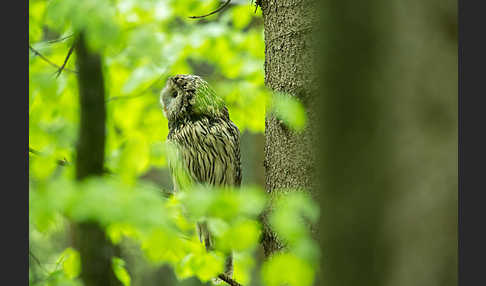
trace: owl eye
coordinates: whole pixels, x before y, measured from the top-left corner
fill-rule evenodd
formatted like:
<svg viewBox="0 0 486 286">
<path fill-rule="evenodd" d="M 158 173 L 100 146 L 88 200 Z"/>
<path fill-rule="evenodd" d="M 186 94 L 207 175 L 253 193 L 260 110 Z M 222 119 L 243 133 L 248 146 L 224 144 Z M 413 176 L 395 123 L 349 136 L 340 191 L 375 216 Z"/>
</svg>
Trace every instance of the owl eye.
<svg viewBox="0 0 486 286">
<path fill-rule="evenodd" d="M 171 95 L 171 97 L 175 98 L 176 96 L 177 98 L 177 91 L 174 91 Z"/>
</svg>

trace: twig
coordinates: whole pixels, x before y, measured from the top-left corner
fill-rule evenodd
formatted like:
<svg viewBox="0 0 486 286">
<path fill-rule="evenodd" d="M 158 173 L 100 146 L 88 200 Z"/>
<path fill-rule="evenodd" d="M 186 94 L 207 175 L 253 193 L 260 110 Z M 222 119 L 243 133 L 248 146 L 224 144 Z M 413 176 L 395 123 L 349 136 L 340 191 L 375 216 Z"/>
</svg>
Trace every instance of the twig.
<svg viewBox="0 0 486 286">
<path fill-rule="evenodd" d="M 35 155 L 41 155 L 41 153 L 40 152 L 36 150 L 31 148 L 30 146 L 29 148 L 29 153 L 31 153 Z"/>
<path fill-rule="evenodd" d="M 61 160 L 58 159 L 56 162 L 58 165 L 63 166 L 68 165 L 69 163 L 65 158 Z M 44 155 L 40 152 L 30 147 L 29 148 L 29 153 L 31 153 L 35 155 L 41 156 Z"/>
<path fill-rule="evenodd" d="M 228 284 L 232 286 L 242 286 L 242 284 L 241 284 L 229 277 L 225 274 L 219 274 L 218 277 L 219 278 Z"/>
<path fill-rule="evenodd" d="M 146 88 L 141 92 L 139 94 L 126 96 L 117 96 L 111 97 L 106 100 L 107 102 L 110 101 L 122 99 L 129 99 L 136 98 L 142 96 L 158 82 L 163 76 L 161 76 L 155 80 Z"/>
<path fill-rule="evenodd" d="M 35 49 L 29 44 L 29 49 L 35 54 L 48 63 L 52 66 L 57 68 L 60 69 L 61 67 L 51 61 L 46 57 L 40 53 L 40 52 Z M 63 69 L 67 71 L 69 72 L 76 73 L 77 73 L 77 71 L 66 68 Z"/>
<path fill-rule="evenodd" d="M 67 39 L 72 37 L 75 34 L 73 34 L 60 38 L 56 39 L 47 41 L 44 43 L 50 44 L 63 41 Z"/>
<path fill-rule="evenodd" d="M 65 67 L 74 49 L 75 43 L 76 42 L 73 42 L 63 63 L 63 65 L 55 72 L 57 73 L 56 78 L 58 78 L 60 74 L 61 74 L 63 69 L 65 69 Z"/>
<path fill-rule="evenodd" d="M 232 0 L 227 0 L 225 3 L 215 10 L 205 15 L 199 16 L 190 16 L 189 18 L 193 19 L 197 19 L 206 17 L 214 14 L 217 13 L 225 8 L 231 1 Z"/>
<path fill-rule="evenodd" d="M 45 267 L 44 269 L 44 267 L 40 261 L 33 253 L 29 248 L 29 255 L 39 266 L 42 270 L 48 274 L 49 273 Z"/>
<path fill-rule="evenodd" d="M 255 9 L 254 13 L 256 13 L 259 6 L 260 8 L 262 3 L 260 2 L 263 0 L 256 0 L 255 3 Z M 253 0 L 252 0 L 252 4 L 253 4 Z"/>
</svg>

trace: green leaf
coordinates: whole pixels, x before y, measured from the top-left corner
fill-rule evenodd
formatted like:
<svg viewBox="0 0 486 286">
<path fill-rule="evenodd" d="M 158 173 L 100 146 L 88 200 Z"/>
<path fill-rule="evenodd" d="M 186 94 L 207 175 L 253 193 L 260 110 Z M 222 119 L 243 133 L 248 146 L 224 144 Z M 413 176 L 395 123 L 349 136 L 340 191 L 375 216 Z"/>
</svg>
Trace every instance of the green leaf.
<svg viewBox="0 0 486 286">
<path fill-rule="evenodd" d="M 44 180 L 48 178 L 54 171 L 57 167 L 57 165 L 56 160 L 50 157 L 43 155 L 35 155 L 29 157 L 30 167 L 30 171 L 32 172 L 33 176 L 39 179 L 40 180 Z"/>
<path fill-rule="evenodd" d="M 111 241 L 115 244 L 119 244 L 121 241 L 123 236 L 130 237 L 135 239 L 139 238 L 140 235 L 137 229 L 137 228 L 132 225 L 127 223 L 116 222 L 112 224 L 111 224 L 106 228 L 106 232 Z"/>
<path fill-rule="evenodd" d="M 258 245 L 260 234 L 260 227 L 259 223 L 255 220 L 245 219 L 241 219 L 237 221 L 232 223 L 230 227 L 224 228 L 218 231 L 214 231 L 216 238 L 216 248 L 226 252 L 229 251 L 244 251 L 251 250 L 255 249 Z M 212 219 L 209 223 L 209 227 L 212 233 L 215 228 Z"/>
<path fill-rule="evenodd" d="M 252 18 L 252 12 L 250 9 L 250 5 L 245 4 L 243 5 L 239 5 L 233 8 L 232 11 L 233 24 L 237 29 L 241 29 L 247 26 L 250 22 Z"/>
<path fill-rule="evenodd" d="M 81 266 L 80 255 L 78 251 L 72 248 L 66 248 L 61 255 L 62 263 L 64 272 L 68 278 L 73 279 L 77 277 L 80 274 L 81 270 Z"/>
<path fill-rule="evenodd" d="M 112 267 L 116 277 L 117 277 L 120 282 L 125 286 L 130 286 L 131 279 L 129 274 L 127 270 L 125 268 L 125 261 L 120 258 L 116 257 L 112 257 Z"/>
<path fill-rule="evenodd" d="M 297 131 L 301 131 L 305 128 L 307 118 L 305 109 L 301 102 L 296 99 L 295 97 L 288 94 L 282 93 L 275 93 L 273 99 L 273 107 L 272 109 L 275 113 L 278 119 L 282 120 L 286 125 L 293 129 Z"/>
<path fill-rule="evenodd" d="M 304 260 L 290 253 L 280 253 L 273 256 L 267 261 L 264 264 L 261 271 L 263 283 L 267 286 L 282 286 L 286 285 L 291 286 L 309 286 L 313 284 L 315 271 L 311 265 Z"/>
<path fill-rule="evenodd" d="M 188 214 L 192 216 L 195 220 L 205 217 L 218 218 L 229 222 L 241 216 L 255 217 L 260 213 L 264 206 L 265 202 L 265 197 L 264 193 L 261 189 L 254 187 L 242 187 L 238 189 L 226 188 L 213 188 L 209 186 L 195 186 L 184 193 L 177 194 L 183 202 L 187 208 Z"/>
<path fill-rule="evenodd" d="M 279 235 L 281 237 L 289 242 L 289 243 L 294 244 L 298 243 L 309 236 L 309 227 L 311 223 L 316 223 L 319 215 L 319 209 L 315 202 L 308 196 L 310 195 L 297 191 L 290 191 L 292 192 L 287 192 L 276 200 L 275 208 L 270 217 L 270 222 L 274 229 Z"/>
<path fill-rule="evenodd" d="M 253 257 L 253 253 L 247 252 L 233 252 L 234 275 L 234 279 L 243 285 L 251 285 L 252 274 L 255 264 L 255 260 Z"/>
</svg>

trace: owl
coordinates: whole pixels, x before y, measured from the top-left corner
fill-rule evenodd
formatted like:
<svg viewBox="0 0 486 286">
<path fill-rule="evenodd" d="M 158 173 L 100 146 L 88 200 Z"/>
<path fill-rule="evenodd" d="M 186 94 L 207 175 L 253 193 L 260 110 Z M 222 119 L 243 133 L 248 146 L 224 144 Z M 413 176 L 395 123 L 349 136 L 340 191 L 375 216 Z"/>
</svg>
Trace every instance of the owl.
<svg viewBox="0 0 486 286">
<path fill-rule="evenodd" d="M 236 125 L 230 120 L 228 111 L 222 98 L 218 96 L 205 80 L 195 75 L 176 75 L 168 78 L 165 86 L 161 92 L 160 99 L 164 115 L 168 119 L 169 133 L 166 142 L 172 145 L 177 153 L 177 162 L 169 161 L 169 165 L 174 185 L 174 191 L 183 190 L 185 183 L 180 173 L 185 173 L 191 183 L 214 186 L 240 186 L 241 182 L 240 143 L 240 133 Z M 198 226 L 199 239 L 205 244 L 207 251 L 213 247 L 213 241 L 206 224 L 202 221 Z M 232 255 L 228 255 L 225 268 L 225 274 L 232 276 Z"/>
</svg>

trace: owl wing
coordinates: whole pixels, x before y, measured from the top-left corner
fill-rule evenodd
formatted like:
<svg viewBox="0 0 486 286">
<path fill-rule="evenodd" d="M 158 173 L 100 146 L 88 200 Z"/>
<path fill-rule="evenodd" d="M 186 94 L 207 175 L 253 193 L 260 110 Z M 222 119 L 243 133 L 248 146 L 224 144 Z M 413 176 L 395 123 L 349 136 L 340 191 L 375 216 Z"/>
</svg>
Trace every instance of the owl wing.
<svg viewBox="0 0 486 286">
<path fill-rule="evenodd" d="M 187 124 L 173 131 L 170 141 L 174 142 L 179 150 L 181 162 L 194 182 L 216 186 L 239 186 L 241 182 L 240 141 L 240 134 L 238 128 L 229 120 L 219 119 L 211 120 L 204 118 Z M 177 176 L 173 173 L 174 183 L 178 184 Z"/>
</svg>

